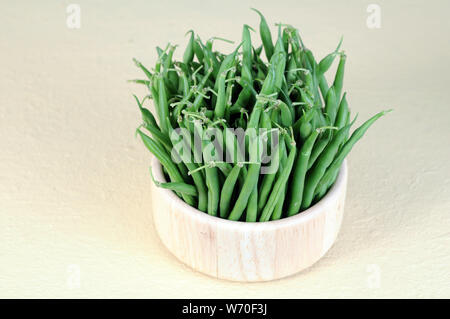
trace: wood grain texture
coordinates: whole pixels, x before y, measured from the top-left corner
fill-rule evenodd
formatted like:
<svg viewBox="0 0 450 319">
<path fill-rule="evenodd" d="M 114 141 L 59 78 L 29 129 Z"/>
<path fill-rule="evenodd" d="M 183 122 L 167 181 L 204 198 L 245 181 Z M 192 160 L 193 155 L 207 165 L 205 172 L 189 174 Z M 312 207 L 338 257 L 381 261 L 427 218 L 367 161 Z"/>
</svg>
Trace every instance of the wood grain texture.
<svg viewBox="0 0 450 319">
<path fill-rule="evenodd" d="M 245 282 L 267 281 L 282 278 L 296 273 L 310 266 L 320 259 L 334 243 L 342 223 L 347 182 L 347 165 L 345 161 L 336 183 L 319 203 L 298 215 L 276 221 L 261 223 L 251 223 L 230 221 L 210 216 L 186 204 L 170 190 L 159 188 L 152 183 L 152 204 L 155 227 L 164 245 L 180 260 L 194 269 L 216 278 Z M 159 162 L 153 158 L 152 167 L 154 178 L 161 182 L 165 181 Z"/>
</svg>

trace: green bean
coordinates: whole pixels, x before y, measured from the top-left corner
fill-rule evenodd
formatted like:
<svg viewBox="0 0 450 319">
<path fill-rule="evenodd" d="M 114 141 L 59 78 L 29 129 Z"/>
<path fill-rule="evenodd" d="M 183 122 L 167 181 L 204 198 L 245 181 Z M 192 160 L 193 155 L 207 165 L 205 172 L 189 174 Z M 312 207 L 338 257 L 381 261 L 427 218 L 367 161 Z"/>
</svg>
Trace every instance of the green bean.
<svg viewBox="0 0 450 319">
<path fill-rule="evenodd" d="M 187 64 L 186 65 L 190 64 L 193 60 L 194 54 L 194 32 L 191 30 L 186 33 L 191 33 L 191 35 L 187 46 L 183 55 L 183 63 Z"/>
<path fill-rule="evenodd" d="M 228 218 L 228 219 L 233 220 L 239 220 L 248 204 L 248 201 L 251 194 L 258 182 L 261 165 L 258 152 L 259 146 L 259 140 L 257 137 L 256 143 L 252 143 L 249 147 L 250 158 L 251 164 L 248 165 L 248 169 L 246 178 L 240 192 L 237 200 Z"/>
<path fill-rule="evenodd" d="M 337 55 L 343 40 L 343 37 L 341 37 L 340 41 L 335 51 L 329 54 L 320 61 L 318 65 L 319 70 L 319 74 L 324 74 L 331 66 L 334 60 L 336 55 Z"/>
<path fill-rule="evenodd" d="M 282 135 L 280 134 L 278 144 L 277 142 L 276 147 L 272 152 L 272 161 L 271 165 L 275 166 L 275 170 L 273 173 L 265 174 L 262 181 L 259 193 L 258 204 L 258 214 L 261 213 L 266 203 L 268 197 L 272 188 L 272 186 L 278 171 L 279 171 L 281 147 L 279 146 L 284 145 L 284 140 Z"/>
<path fill-rule="evenodd" d="M 206 69 L 208 69 L 212 68 L 212 75 L 214 79 L 216 78 L 219 72 L 220 64 L 216 57 L 211 50 L 206 46 L 205 46 L 199 40 L 199 43 L 203 51 L 204 55 L 207 58 L 204 58 L 204 62 L 206 67 Z"/>
<path fill-rule="evenodd" d="M 218 162 L 214 164 L 222 173 L 226 178 L 229 174 L 230 174 L 232 170 L 232 166 L 228 163 L 224 162 Z"/>
<path fill-rule="evenodd" d="M 204 98 L 204 94 L 201 93 L 210 75 L 212 74 L 213 70 L 211 69 L 210 68 L 202 80 L 199 84 L 197 88 L 197 93 L 198 93 L 191 107 L 189 107 L 189 110 L 196 111 L 199 109 L 202 102 Z"/>
<path fill-rule="evenodd" d="M 207 208 L 208 201 L 207 190 L 203 177 L 202 172 L 197 170 L 197 165 L 192 162 L 192 139 L 190 135 L 184 127 L 180 127 L 183 129 L 180 132 L 182 137 L 182 141 L 184 145 L 184 149 L 188 150 L 191 152 L 189 157 L 181 156 L 181 160 L 182 160 L 189 171 L 189 175 L 191 175 L 192 179 L 197 190 L 198 194 L 197 208 L 201 211 L 206 212 Z M 169 124 L 169 136 L 175 138 L 175 135 L 178 135 Z"/>
<path fill-rule="evenodd" d="M 319 87 L 321 94 L 322 97 L 325 102 L 326 100 L 326 98 L 329 88 L 327 81 L 324 75 L 322 74 L 320 75 L 319 76 Z"/>
<path fill-rule="evenodd" d="M 254 107 L 250 116 L 247 127 L 250 128 L 256 128 L 259 122 L 261 112 L 263 104 L 265 103 L 258 99 Z M 264 81 L 262 89 L 261 87 L 261 92 L 260 94 L 264 95 L 268 95 L 272 93 L 273 91 L 273 87 L 275 79 L 275 72 L 274 68 L 271 68 L 265 80 Z"/>
<path fill-rule="evenodd" d="M 254 188 L 249 198 L 247 207 L 246 212 L 246 222 L 256 222 L 257 220 L 257 216 L 258 196 L 258 180 L 255 184 Z"/>
<path fill-rule="evenodd" d="M 346 94 L 345 92 L 340 103 L 337 114 L 336 119 L 335 126 L 339 129 L 345 126 L 346 121 L 349 113 L 348 104 L 346 98 Z"/>
<path fill-rule="evenodd" d="M 330 181 L 327 185 L 321 185 L 317 187 L 314 193 L 314 202 L 316 202 L 321 199 L 325 195 L 327 191 L 335 181 L 339 172 L 339 170 L 337 170 L 333 175 L 333 176 Z"/>
<path fill-rule="evenodd" d="M 300 127 L 300 139 L 303 141 L 305 141 L 310 135 L 313 129 L 312 130 L 312 126 L 310 122 L 304 122 L 306 123 L 302 123 Z"/>
<path fill-rule="evenodd" d="M 300 91 L 302 99 L 308 106 L 312 107 L 314 104 L 314 98 L 312 97 L 310 93 L 302 88 L 300 88 Z"/>
<path fill-rule="evenodd" d="M 248 172 L 247 177 L 236 202 L 228 218 L 229 220 L 233 220 L 237 221 L 241 218 L 242 214 L 247 206 L 249 198 L 254 188 L 258 181 L 260 170 L 261 163 L 256 163 L 254 164 L 249 164 Z"/>
<path fill-rule="evenodd" d="M 161 58 L 161 57 L 164 53 L 165 50 L 163 50 L 158 46 L 157 45 L 156 49 L 158 57 Z"/>
<path fill-rule="evenodd" d="M 286 127 L 288 127 L 292 126 L 292 116 L 291 112 L 289 108 L 286 104 L 280 100 L 278 100 L 278 106 L 280 110 L 281 120 L 281 124 Z"/>
<path fill-rule="evenodd" d="M 183 98 L 187 97 L 189 94 L 190 88 L 189 81 L 185 72 L 181 71 L 180 76 L 179 86 L 179 90 L 178 90 L 183 96 Z"/>
<path fill-rule="evenodd" d="M 229 115 L 229 110 L 232 106 L 233 93 L 233 89 L 235 85 L 235 83 L 234 83 L 237 79 L 235 76 L 236 72 L 236 68 L 232 68 L 228 73 L 228 77 L 226 81 L 226 87 L 225 94 L 226 98 L 225 113 Z"/>
<path fill-rule="evenodd" d="M 271 119 L 267 111 L 267 110 L 261 114 L 259 127 L 262 129 L 264 129 L 267 134 L 269 130 L 272 129 Z M 266 137 L 270 138 L 270 134 Z"/>
<path fill-rule="evenodd" d="M 140 68 L 145 74 L 148 78 L 148 79 L 152 80 L 152 74 L 146 67 L 142 65 L 143 64 L 136 59 L 134 57 L 133 60 L 136 66 Z"/>
<path fill-rule="evenodd" d="M 197 207 L 200 211 L 205 212 L 207 211 L 208 199 L 207 192 L 207 188 L 204 182 L 202 174 L 199 172 L 195 172 L 190 174 L 196 187 L 198 195 Z M 197 168 L 195 164 L 187 161 L 188 162 L 185 162 L 186 167 L 191 171 L 195 170 Z"/>
<path fill-rule="evenodd" d="M 308 162 L 308 171 L 313 166 L 317 159 L 328 144 L 332 136 L 331 132 L 327 131 L 325 136 L 321 136 L 314 146 L 311 153 L 310 158 Z"/>
<path fill-rule="evenodd" d="M 144 102 L 139 101 L 139 100 L 136 95 L 133 94 L 134 97 L 136 101 L 141 112 L 143 122 L 147 125 L 153 126 L 159 129 L 159 127 L 152 113 L 147 109 L 142 106 L 142 103 Z"/>
<path fill-rule="evenodd" d="M 288 216 L 296 215 L 299 212 L 302 201 L 305 178 L 307 170 L 307 166 L 311 152 L 311 151 L 319 133 L 319 129 L 315 129 L 310 135 L 302 146 L 299 154 L 296 161 L 292 180 L 290 185 L 291 193 L 291 198 L 287 212 Z"/>
<path fill-rule="evenodd" d="M 286 192 L 286 186 L 282 184 L 281 194 L 276 204 L 273 212 L 270 219 L 272 220 L 276 220 L 281 218 L 283 205 L 284 205 Z M 281 145 L 281 152 L 282 154 L 280 162 L 279 170 L 278 170 L 276 178 L 280 177 L 287 163 L 288 157 L 286 147 L 284 140 L 283 139 L 283 143 Z"/>
<path fill-rule="evenodd" d="M 282 186 L 281 195 L 278 200 L 278 201 L 275 206 L 274 210 L 271 217 L 271 220 L 277 220 L 281 218 L 282 217 L 284 201 L 286 192 L 286 185 Z"/>
<path fill-rule="evenodd" d="M 207 210 L 208 214 L 213 216 L 217 216 L 219 203 L 220 191 L 220 186 L 218 172 L 217 168 L 212 166 L 208 168 L 208 163 L 205 169 L 206 179 L 206 183 L 208 190 L 208 206 Z M 206 153 L 206 144 L 210 144 L 214 145 L 209 141 L 203 141 L 202 143 L 203 151 L 203 155 L 206 161 L 208 161 L 209 154 Z"/>
<path fill-rule="evenodd" d="M 165 120 L 169 115 L 169 111 L 167 98 L 167 94 L 165 86 L 164 79 L 162 76 L 158 76 L 158 84 L 159 90 L 158 94 L 159 98 L 158 103 L 160 115 L 160 123 L 161 129 L 163 133 L 167 133 L 168 129 Z"/>
<path fill-rule="evenodd" d="M 274 63 L 275 67 L 276 77 L 275 75 L 275 80 L 274 84 L 276 89 L 281 90 L 283 79 L 284 81 L 284 75 L 286 64 L 286 57 L 285 59 L 286 54 L 283 52 L 279 52 L 276 50 L 273 56 L 274 57 L 271 61 L 271 63 Z"/>
<path fill-rule="evenodd" d="M 254 11 L 260 16 L 260 32 L 261 38 L 264 48 L 265 53 L 268 60 L 270 61 L 274 51 L 274 47 L 273 45 L 271 33 L 265 18 L 259 10 L 252 8 L 250 8 Z"/>
<path fill-rule="evenodd" d="M 162 119 L 159 107 L 159 96 L 156 83 L 158 82 L 155 78 L 152 82 L 152 85 L 148 88 L 150 88 L 151 95 L 154 105 L 154 106 L 159 123 L 161 123 L 161 119 Z"/>
<path fill-rule="evenodd" d="M 151 138 L 146 135 L 139 130 L 137 132 L 141 137 L 144 144 L 158 159 L 167 171 L 171 180 L 174 182 L 184 182 L 182 177 L 176 166 L 172 161 L 169 155 L 162 146 Z M 193 206 L 195 202 L 192 196 L 184 194 L 182 194 L 184 201 L 189 205 Z"/>
<path fill-rule="evenodd" d="M 223 218 L 227 218 L 227 215 L 229 211 L 230 203 L 234 188 L 238 177 L 241 170 L 241 166 L 238 164 L 233 167 L 233 168 L 223 184 L 223 185 L 220 196 L 220 202 L 219 206 L 220 212 L 220 217 Z"/>
<path fill-rule="evenodd" d="M 198 39 L 194 41 L 193 47 L 194 53 L 197 58 L 198 62 L 201 64 L 203 64 L 204 58 L 204 54 L 201 47 L 199 43 L 201 41 Z"/>
<path fill-rule="evenodd" d="M 287 52 L 288 52 L 289 48 L 289 34 L 287 29 L 285 29 L 287 28 L 283 29 L 282 41 L 283 43 L 284 51 Z"/>
<path fill-rule="evenodd" d="M 188 40 L 180 62 L 175 59 L 175 46 L 169 43 L 164 49 L 156 47 L 158 56 L 154 68 L 147 68 L 134 58 L 134 64 L 144 72 L 143 78 L 130 81 L 147 87 L 150 91 L 141 101 L 135 96 L 143 122 L 138 129 L 144 144 L 160 162 L 168 181 L 156 185 L 171 190 L 188 204 L 211 215 L 223 218 L 250 222 L 275 220 L 297 214 L 322 198 L 336 181 L 342 162 L 354 144 L 366 130 L 367 122 L 349 137 L 352 123 L 346 93 L 342 92 L 346 55 L 341 51 L 342 37 L 334 51 L 328 54 L 319 61 L 305 45 L 297 30 L 289 25 L 277 23 L 277 35 L 274 39 L 266 19 L 260 11 L 253 9 L 259 16 L 258 26 L 262 44 L 253 48 L 250 26 L 243 24 L 241 42 L 225 55 L 213 46 L 215 40 L 231 41 L 211 36 L 205 43 L 191 30 L 186 33 Z M 329 84 L 325 73 L 332 68 L 338 55 L 339 60 L 333 82 Z M 229 129 L 244 129 L 243 141 L 234 134 L 222 134 Z M 273 135 L 263 136 L 277 129 L 282 132 L 279 143 L 273 144 Z M 154 111 L 143 105 L 147 98 L 153 99 Z M 259 133 L 254 144 L 254 130 Z M 267 129 L 265 134 L 259 129 Z M 263 49 L 266 57 L 261 56 Z M 218 129 L 213 133 L 210 128 Z"/>
<path fill-rule="evenodd" d="M 150 124 L 146 123 L 145 126 L 146 129 L 152 134 L 153 138 L 154 138 L 164 146 L 168 152 L 171 148 L 172 150 L 172 144 L 170 140 L 167 135 L 163 133 L 156 127 Z"/>
<path fill-rule="evenodd" d="M 205 169 L 206 175 L 206 182 L 208 190 L 208 208 L 207 210 L 208 214 L 212 215 L 213 216 L 217 216 L 217 213 L 219 201 L 219 184 L 218 173 L 217 168 L 213 167 L 210 167 Z"/>
<path fill-rule="evenodd" d="M 282 188 L 286 183 L 288 179 L 295 159 L 296 153 L 296 149 L 295 144 L 291 149 L 289 153 L 288 162 L 287 160 L 286 166 L 276 183 L 262 212 L 260 219 L 262 222 L 270 220 L 271 216 L 280 196 L 282 195 Z"/>
<path fill-rule="evenodd" d="M 242 43 L 241 42 L 233 52 L 226 56 L 222 63 L 221 62 L 220 67 L 218 70 L 218 75 L 219 75 L 226 72 L 229 69 L 235 64 L 235 61 L 238 50 L 242 45 Z M 214 88 L 217 90 L 217 87 Z"/>
<path fill-rule="evenodd" d="M 391 111 L 392 110 L 386 110 L 378 113 L 369 119 L 353 132 L 351 136 L 348 140 L 339 151 L 337 155 L 322 177 L 320 181 L 317 186 L 318 189 L 320 189 L 325 185 L 327 185 L 339 169 L 341 165 L 345 158 L 359 139 L 361 139 L 369 127 L 377 120 L 382 116 Z"/>
<path fill-rule="evenodd" d="M 350 128 L 351 124 L 349 124 L 338 131 L 323 151 L 312 168 L 310 173 L 308 173 L 307 181 L 305 184 L 302 202 L 301 207 L 303 209 L 309 207 L 313 199 L 314 191 L 321 178 L 333 160 L 335 156 L 338 151 L 339 147 L 344 140 Z"/>
<path fill-rule="evenodd" d="M 214 110 L 214 116 L 216 119 L 219 118 L 223 118 L 225 113 L 226 101 L 225 82 L 226 78 L 226 74 L 227 72 L 226 71 L 219 74 L 218 78 L 219 79 L 215 82 L 218 83 L 218 96 Z"/>
<path fill-rule="evenodd" d="M 163 183 L 155 180 L 152 173 L 151 167 L 150 166 L 150 171 L 151 177 L 156 186 L 162 188 L 167 189 L 184 194 L 192 196 L 196 196 L 198 195 L 197 190 L 194 186 L 186 183 L 180 182 L 169 182 Z"/>
<path fill-rule="evenodd" d="M 252 90 L 254 89 L 250 86 L 252 85 L 251 71 L 245 66 L 244 65 L 242 69 L 241 80 L 240 85 L 244 85 L 233 107 L 238 109 L 239 110 L 244 107 L 246 106 L 246 105 L 253 93 Z"/>
<path fill-rule="evenodd" d="M 322 103 L 319 92 L 320 87 L 319 82 L 321 77 L 318 71 L 318 66 L 312 53 L 310 50 L 305 50 L 306 61 L 309 65 L 307 68 L 311 70 L 312 78 L 312 84 L 309 90 L 314 100 L 314 104 L 320 108 L 322 107 Z M 325 125 L 325 124 L 322 112 L 321 111 L 318 115 L 320 119 L 320 125 Z M 326 96 L 326 92 L 321 91 L 322 96 Z M 321 85 L 323 86 L 322 90 L 325 90 L 326 88 L 323 84 Z"/>
<path fill-rule="evenodd" d="M 337 104 L 335 92 L 333 85 L 328 91 L 326 97 L 326 103 L 325 110 L 330 121 L 330 125 L 334 125 L 336 117 L 337 111 Z"/>
<path fill-rule="evenodd" d="M 294 124 L 293 128 L 294 132 L 294 134 L 297 134 L 297 132 L 300 132 L 302 126 L 311 121 L 314 115 L 315 110 L 313 108 L 309 108 Z M 302 129 L 305 130 L 305 129 L 306 128 Z"/>
<path fill-rule="evenodd" d="M 181 158 L 189 171 L 197 190 L 198 194 L 197 208 L 201 211 L 206 212 L 207 210 L 208 201 L 207 188 L 204 181 L 203 176 L 201 172 L 195 170 L 198 168 L 196 164 L 192 162 L 192 152 L 188 158 L 182 156 Z M 191 137 L 186 130 L 180 130 L 183 137 L 183 141 L 185 149 L 192 151 L 192 147 Z M 173 133 L 171 131 L 170 135 L 171 137 Z M 189 140 L 191 143 L 187 144 Z"/>
<path fill-rule="evenodd" d="M 341 53 L 340 58 L 339 64 L 337 69 L 333 85 L 334 89 L 335 87 L 335 92 L 336 100 L 340 101 L 343 86 L 344 72 L 346 59 L 346 55 L 343 53 Z"/>
<path fill-rule="evenodd" d="M 166 51 L 169 49 L 170 45 L 169 43 L 164 51 L 161 48 L 157 47 L 156 49 L 158 54 L 158 58 L 155 67 L 155 73 L 157 74 L 161 72 L 161 67 L 164 61 L 167 56 Z"/>
<path fill-rule="evenodd" d="M 176 160 L 176 165 L 178 168 L 182 176 L 184 181 L 189 181 L 191 180 L 188 173 L 188 169 L 184 164 L 182 160 L 179 156 L 181 154 L 176 153 L 172 153 L 172 147 L 168 147 L 170 148 L 166 148 L 169 154 L 170 153 Z M 168 128 L 168 134 L 172 135 L 173 129 L 169 118 L 166 118 L 166 124 Z"/>
<path fill-rule="evenodd" d="M 296 64 L 295 59 L 292 55 L 288 62 L 287 72 L 286 77 L 288 84 L 291 84 L 295 82 L 296 80 L 297 65 Z"/>
<path fill-rule="evenodd" d="M 247 68 L 251 70 L 252 66 L 252 48 L 250 30 L 254 30 L 251 27 L 245 24 L 243 28 L 242 37 L 243 56 L 242 60 L 243 64 L 244 67 L 244 64 Z"/>
<path fill-rule="evenodd" d="M 251 38 L 249 29 L 252 29 L 248 25 L 244 25 L 242 37 L 243 56 L 242 63 L 241 77 L 243 82 L 248 83 L 239 94 L 235 104 L 239 109 L 245 106 L 249 100 L 252 94 L 250 87 L 253 81 L 251 72 L 252 68 L 252 51 Z"/>
<path fill-rule="evenodd" d="M 283 53 L 282 52 L 273 54 L 271 61 L 271 67 L 269 68 L 267 76 L 264 81 L 261 90 L 260 95 L 265 96 L 270 95 L 276 91 L 275 88 L 277 88 L 277 83 L 279 79 L 283 77 L 284 71 L 284 66 L 283 68 L 278 65 L 282 64 L 283 66 L 283 61 L 281 61 Z M 256 128 L 259 121 L 260 116 L 262 108 L 265 102 L 258 99 L 252 111 L 247 127 L 252 128 Z M 284 63 L 285 66 L 285 60 Z"/>
<path fill-rule="evenodd" d="M 171 90 L 172 92 L 176 92 L 176 88 L 178 87 L 178 81 L 179 81 L 177 72 L 173 69 L 173 62 L 172 60 L 174 52 L 176 48 L 176 46 L 172 46 L 169 50 L 167 58 L 164 64 L 164 71 L 167 75 L 168 82 L 170 83 Z"/>
</svg>

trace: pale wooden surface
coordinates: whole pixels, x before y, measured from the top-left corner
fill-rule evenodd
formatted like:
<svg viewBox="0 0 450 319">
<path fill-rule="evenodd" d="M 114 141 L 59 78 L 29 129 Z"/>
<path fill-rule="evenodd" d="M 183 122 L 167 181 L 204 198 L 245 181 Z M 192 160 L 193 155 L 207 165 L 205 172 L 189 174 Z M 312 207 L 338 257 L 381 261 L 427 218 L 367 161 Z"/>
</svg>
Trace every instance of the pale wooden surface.
<svg viewBox="0 0 450 319">
<path fill-rule="evenodd" d="M 245 282 L 267 281 L 282 278 L 296 273 L 312 265 L 324 255 L 334 242 L 339 231 L 343 217 L 347 182 L 347 165 L 345 161 L 335 184 L 321 201 L 309 209 L 293 217 L 262 223 L 234 222 L 210 216 L 187 205 L 171 191 L 152 184 L 152 208 L 155 227 L 164 245 L 181 261 L 196 270 L 217 278 Z M 152 164 L 153 175 L 157 181 L 165 182 L 159 162 L 153 157 Z"/>
</svg>

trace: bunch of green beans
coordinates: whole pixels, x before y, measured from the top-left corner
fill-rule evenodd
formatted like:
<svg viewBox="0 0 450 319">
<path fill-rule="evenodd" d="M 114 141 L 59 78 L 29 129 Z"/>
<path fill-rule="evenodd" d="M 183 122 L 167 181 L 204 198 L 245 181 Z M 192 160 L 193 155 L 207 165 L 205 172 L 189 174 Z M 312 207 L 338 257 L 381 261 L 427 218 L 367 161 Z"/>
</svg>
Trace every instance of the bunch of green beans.
<svg viewBox="0 0 450 319">
<path fill-rule="evenodd" d="M 230 41 L 215 37 L 204 42 L 192 31 L 188 31 L 189 39 L 180 62 L 174 59 L 175 46 L 169 44 L 165 49 L 157 48 L 158 57 L 154 68 L 148 69 L 135 59 L 135 64 L 144 72 L 145 79 L 131 80 L 148 88 L 149 94 L 141 100 L 135 97 L 144 122 L 136 129 L 144 144 L 161 163 L 168 183 L 155 182 L 157 186 L 172 190 L 188 204 L 204 212 L 217 217 L 236 221 L 263 222 L 295 215 L 305 210 L 320 200 L 335 182 L 344 159 L 355 144 L 375 121 L 389 111 L 377 113 L 350 134 L 351 129 L 356 119 L 351 120 L 346 93 L 342 91 L 346 56 L 341 50 L 342 38 L 335 50 L 319 61 L 305 45 L 296 29 L 289 25 L 277 24 L 278 31 L 275 44 L 267 21 L 258 10 L 253 9 L 260 17 L 259 31 L 262 45 L 254 46 L 251 35 L 257 31 L 247 25 L 243 26 L 241 41 L 232 52 L 226 55 L 213 49 L 214 40 Z M 228 128 L 241 129 L 246 133 L 251 129 L 266 129 L 266 133 L 275 131 L 279 133 L 278 144 L 269 144 L 272 138 L 269 133 L 255 149 L 247 136 L 239 143 L 237 136 L 226 133 Z M 264 175 L 258 146 L 271 151 L 270 162 L 276 169 Z M 336 60 L 338 64 L 331 86 L 324 75 Z M 217 160 L 214 155 L 220 152 L 234 155 L 229 161 Z M 155 117 L 144 104 L 149 98 L 153 101 Z M 214 139 L 205 139 L 211 128 L 215 128 Z M 200 139 L 200 144 L 190 143 Z"/>
</svg>

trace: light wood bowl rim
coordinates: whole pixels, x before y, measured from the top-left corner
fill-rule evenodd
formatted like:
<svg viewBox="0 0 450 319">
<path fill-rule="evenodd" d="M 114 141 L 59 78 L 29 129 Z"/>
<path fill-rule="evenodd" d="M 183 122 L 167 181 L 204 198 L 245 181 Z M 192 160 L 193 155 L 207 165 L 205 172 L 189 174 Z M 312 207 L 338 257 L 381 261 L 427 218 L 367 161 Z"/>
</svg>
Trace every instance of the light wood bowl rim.
<svg viewBox="0 0 450 319">
<path fill-rule="evenodd" d="M 236 230 L 251 230 L 256 231 L 276 228 L 276 229 L 303 223 L 321 214 L 329 206 L 336 202 L 340 193 L 340 189 L 345 186 L 347 171 L 347 160 L 344 160 L 337 178 L 334 184 L 324 197 L 318 202 L 306 210 L 296 215 L 279 219 L 279 220 L 264 222 L 256 222 L 234 221 L 213 216 L 199 210 L 187 204 L 172 191 L 164 188 L 158 188 L 159 192 L 165 198 L 162 200 L 170 201 L 179 207 L 179 211 L 190 216 L 188 217 L 202 220 L 205 222 L 214 224 L 226 228 L 230 227 Z M 159 160 L 153 156 L 151 169 L 155 180 L 161 182 L 166 182 Z"/>
</svg>

